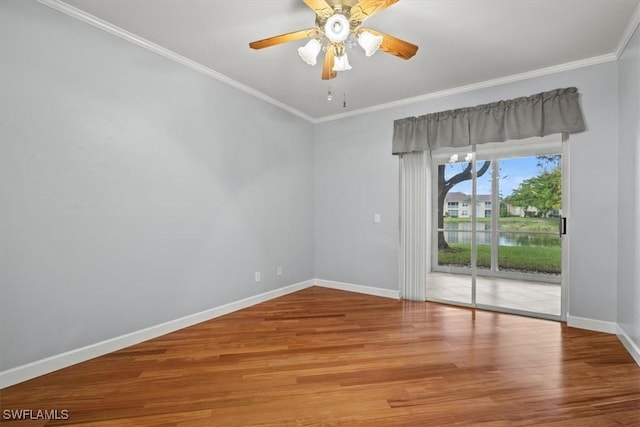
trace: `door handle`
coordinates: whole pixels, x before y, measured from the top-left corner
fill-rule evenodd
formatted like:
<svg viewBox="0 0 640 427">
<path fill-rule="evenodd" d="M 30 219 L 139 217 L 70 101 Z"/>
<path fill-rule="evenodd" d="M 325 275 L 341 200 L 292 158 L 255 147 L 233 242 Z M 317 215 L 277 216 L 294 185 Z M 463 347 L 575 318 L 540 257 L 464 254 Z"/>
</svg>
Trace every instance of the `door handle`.
<svg viewBox="0 0 640 427">
<path fill-rule="evenodd" d="M 560 237 L 567 234 L 567 218 L 565 217 L 561 217 L 559 223 L 559 233 Z"/>
</svg>

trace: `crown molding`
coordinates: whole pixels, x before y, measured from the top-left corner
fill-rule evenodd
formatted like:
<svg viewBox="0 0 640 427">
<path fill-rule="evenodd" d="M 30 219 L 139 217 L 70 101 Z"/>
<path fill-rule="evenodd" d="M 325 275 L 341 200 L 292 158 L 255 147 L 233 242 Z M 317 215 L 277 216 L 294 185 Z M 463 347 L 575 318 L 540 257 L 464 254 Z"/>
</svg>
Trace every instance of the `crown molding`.
<svg viewBox="0 0 640 427">
<path fill-rule="evenodd" d="M 86 12 L 67 4 L 60 0 L 35 0 L 40 3 L 67 15 L 105 31 L 132 43 L 190 68 L 235 88 L 268 103 L 286 111 L 309 122 L 313 122 L 312 117 L 290 106 L 218 72 L 168 49 L 125 30 Z"/>
<path fill-rule="evenodd" d="M 429 100 L 446 97 L 459 94 L 487 88 L 525 80 L 600 64 L 614 61 L 618 58 L 612 53 L 603 55 L 531 71 L 467 85 L 426 94 L 352 111 L 313 120 L 313 123 L 320 123 L 332 121 L 364 114 L 408 105 Z"/>
<path fill-rule="evenodd" d="M 624 33 L 617 47 L 613 53 L 616 59 L 619 59 L 627 45 L 633 36 L 634 32 L 640 25 L 640 5 L 639 3 L 629 23 L 626 28 Z"/>
<path fill-rule="evenodd" d="M 86 12 L 69 5 L 60 0 L 35 0 L 40 3 L 121 38 L 215 79 L 288 112 L 313 124 L 323 123 L 426 101 L 506 84 L 604 63 L 614 61 L 618 59 L 640 24 L 640 4 L 636 9 L 617 47 L 612 53 L 544 68 L 527 72 L 430 93 L 348 112 L 316 118 L 310 116 L 290 106 L 214 70 L 112 24 Z"/>
</svg>

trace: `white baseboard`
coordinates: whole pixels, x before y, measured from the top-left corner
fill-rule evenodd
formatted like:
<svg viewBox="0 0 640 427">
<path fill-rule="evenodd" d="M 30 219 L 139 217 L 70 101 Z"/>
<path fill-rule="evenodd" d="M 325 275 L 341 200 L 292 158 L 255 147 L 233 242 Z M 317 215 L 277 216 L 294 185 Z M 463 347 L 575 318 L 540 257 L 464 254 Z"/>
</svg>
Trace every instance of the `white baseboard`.
<svg viewBox="0 0 640 427">
<path fill-rule="evenodd" d="M 618 330 L 618 323 L 605 321 L 568 315 L 567 316 L 567 325 L 571 327 L 612 334 L 616 334 Z"/>
<path fill-rule="evenodd" d="M 314 280 L 309 280 L 260 294 L 167 322 L 90 345 L 0 372 L 0 388 L 5 388 L 18 383 L 32 379 L 45 374 L 125 348 L 211 319 L 307 288 L 314 285 Z"/>
<path fill-rule="evenodd" d="M 615 334 L 629 353 L 640 367 L 640 348 L 617 323 L 597 320 L 567 315 L 567 325 L 573 327 L 606 333 Z"/>
<path fill-rule="evenodd" d="M 362 285 L 334 281 L 319 279 L 314 279 L 314 285 L 334 289 L 347 291 L 395 299 L 400 299 L 400 294 L 399 290 L 393 290 Z"/>
<path fill-rule="evenodd" d="M 619 339 L 630 354 L 640 367 L 640 348 L 618 324 L 617 331 L 617 335 Z"/>
</svg>

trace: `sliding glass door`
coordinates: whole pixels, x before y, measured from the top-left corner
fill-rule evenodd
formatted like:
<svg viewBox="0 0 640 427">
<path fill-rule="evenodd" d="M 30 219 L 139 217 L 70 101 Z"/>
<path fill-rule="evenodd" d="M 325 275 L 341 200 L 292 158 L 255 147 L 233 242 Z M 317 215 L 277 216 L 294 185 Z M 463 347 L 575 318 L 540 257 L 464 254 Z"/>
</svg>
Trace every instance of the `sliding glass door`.
<svg viewBox="0 0 640 427">
<path fill-rule="evenodd" d="M 479 146 L 470 152 L 444 151 L 433 153 L 433 179 L 432 248 L 431 271 L 428 278 L 427 299 L 495 310 L 555 319 L 564 319 L 562 292 L 562 239 L 560 235 L 563 211 L 563 162 L 561 136 Z"/>
<path fill-rule="evenodd" d="M 473 232 L 470 220 L 472 197 L 470 186 L 473 176 L 473 165 L 470 154 L 454 152 L 448 157 L 441 155 L 434 158 L 433 170 L 437 176 L 433 180 L 435 187 L 432 192 L 436 196 L 433 202 L 434 210 L 434 229 L 435 235 L 432 239 L 433 244 L 432 271 L 428 279 L 427 296 L 431 299 L 448 301 L 465 305 L 473 304 L 471 279 L 472 269 L 472 243 Z"/>
</svg>

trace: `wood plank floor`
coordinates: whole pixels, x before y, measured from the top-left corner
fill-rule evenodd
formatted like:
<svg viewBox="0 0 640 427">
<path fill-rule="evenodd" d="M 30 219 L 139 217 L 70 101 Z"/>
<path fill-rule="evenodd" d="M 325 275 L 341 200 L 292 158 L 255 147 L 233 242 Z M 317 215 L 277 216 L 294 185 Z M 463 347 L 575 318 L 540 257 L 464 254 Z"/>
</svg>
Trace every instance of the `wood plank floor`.
<svg viewBox="0 0 640 427">
<path fill-rule="evenodd" d="M 560 323 L 430 303 L 407 302 L 313 287 L 1 390 L 1 409 L 68 410 L 69 419 L 54 421 L 2 421 L 2 426 L 49 425 L 115 426 L 440 426 L 463 425 L 498 426 L 540 425 L 561 426 L 640 426 L 640 369 L 615 336 L 566 327 Z"/>
</svg>

